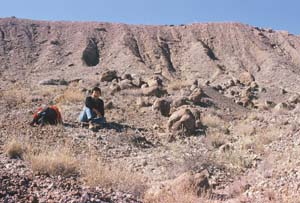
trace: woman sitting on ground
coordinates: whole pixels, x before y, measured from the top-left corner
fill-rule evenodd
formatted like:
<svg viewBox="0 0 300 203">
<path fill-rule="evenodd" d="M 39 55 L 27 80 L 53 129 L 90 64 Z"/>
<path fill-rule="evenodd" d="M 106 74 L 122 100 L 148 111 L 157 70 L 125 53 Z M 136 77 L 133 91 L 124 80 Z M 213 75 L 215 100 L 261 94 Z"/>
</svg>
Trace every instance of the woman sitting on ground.
<svg viewBox="0 0 300 203">
<path fill-rule="evenodd" d="M 80 114 L 80 122 L 89 124 L 89 129 L 94 129 L 97 127 L 102 127 L 105 125 L 106 121 L 105 117 L 104 116 L 104 104 L 103 100 L 99 98 L 101 95 L 101 90 L 99 87 L 95 87 L 92 89 L 92 93 L 91 96 L 86 97 L 84 109 L 83 110 Z"/>
</svg>

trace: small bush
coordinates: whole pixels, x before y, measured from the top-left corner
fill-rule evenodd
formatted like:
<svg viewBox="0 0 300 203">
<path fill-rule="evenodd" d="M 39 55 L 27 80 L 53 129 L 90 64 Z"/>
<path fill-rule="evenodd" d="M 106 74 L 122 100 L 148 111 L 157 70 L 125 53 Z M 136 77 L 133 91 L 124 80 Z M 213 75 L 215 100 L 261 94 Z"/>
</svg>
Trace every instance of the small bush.
<svg viewBox="0 0 300 203">
<path fill-rule="evenodd" d="M 24 147 L 21 142 L 15 139 L 12 139 L 12 140 L 6 143 L 4 147 L 4 150 L 6 154 L 7 154 L 9 158 L 14 158 L 12 159 L 18 158 L 22 158 L 25 150 Z"/>
<path fill-rule="evenodd" d="M 34 155 L 35 154 L 28 155 L 28 159 L 31 165 L 32 170 L 39 173 L 53 175 L 57 175 L 68 176 L 78 174 L 79 170 L 78 169 L 78 163 L 75 157 L 73 157 L 69 150 L 65 149 L 56 149 L 58 150 L 54 150 L 46 152 L 41 152 L 40 154 Z"/>
</svg>

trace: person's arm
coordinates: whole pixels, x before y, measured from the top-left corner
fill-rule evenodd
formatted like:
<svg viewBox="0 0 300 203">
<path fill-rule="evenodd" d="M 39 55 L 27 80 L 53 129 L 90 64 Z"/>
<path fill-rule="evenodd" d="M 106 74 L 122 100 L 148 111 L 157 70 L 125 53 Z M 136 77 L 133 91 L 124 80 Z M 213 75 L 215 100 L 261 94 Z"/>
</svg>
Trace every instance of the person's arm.
<svg viewBox="0 0 300 203">
<path fill-rule="evenodd" d="M 104 103 L 101 99 L 100 102 L 101 100 L 100 107 L 99 111 L 102 116 L 103 118 L 105 114 L 104 111 Z"/>
<path fill-rule="evenodd" d="M 102 117 L 102 114 L 95 108 L 94 108 L 91 110 L 97 114 L 97 117 Z"/>
<path fill-rule="evenodd" d="M 86 107 L 92 109 L 93 109 L 93 102 L 91 97 L 86 97 L 85 104 Z"/>
<path fill-rule="evenodd" d="M 104 117 L 104 103 L 100 98 L 97 102 L 97 109 L 93 109 L 96 113 L 98 117 Z"/>
</svg>

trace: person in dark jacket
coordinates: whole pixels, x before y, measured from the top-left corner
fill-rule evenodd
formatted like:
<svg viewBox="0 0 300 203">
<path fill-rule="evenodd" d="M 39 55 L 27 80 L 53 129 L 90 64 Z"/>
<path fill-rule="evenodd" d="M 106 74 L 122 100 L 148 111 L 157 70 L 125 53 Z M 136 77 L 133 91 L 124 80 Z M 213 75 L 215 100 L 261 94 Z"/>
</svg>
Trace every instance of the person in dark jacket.
<svg viewBox="0 0 300 203">
<path fill-rule="evenodd" d="M 85 104 L 83 111 L 80 113 L 80 117 L 79 118 L 81 123 L 89 123 L 89 129 L 93 129 L 98 126 L 103 126 L 106 122 L 104 110 L 104 104 L 103 100 L 99 98 L 101 95 L 101 90 L 99 87 L 95 87 L 92 89 L 92 93 L 91 96 L 86 97 Z"/>
</svg>

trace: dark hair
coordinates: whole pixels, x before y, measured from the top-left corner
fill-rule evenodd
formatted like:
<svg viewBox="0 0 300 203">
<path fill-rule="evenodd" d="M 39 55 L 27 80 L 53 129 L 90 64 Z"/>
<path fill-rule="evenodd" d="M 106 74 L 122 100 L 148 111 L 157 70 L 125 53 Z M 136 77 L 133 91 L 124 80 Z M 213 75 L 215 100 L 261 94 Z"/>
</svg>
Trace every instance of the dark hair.
<svg viewBox="0 0 300 203">
<path fill-rule="evenodd" d="M 92 90 L 92 92 L 96 91 L 100 93 L 101 95 L 101 89 L 98 87 L 94 87 Z"/>
</svg>

